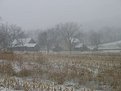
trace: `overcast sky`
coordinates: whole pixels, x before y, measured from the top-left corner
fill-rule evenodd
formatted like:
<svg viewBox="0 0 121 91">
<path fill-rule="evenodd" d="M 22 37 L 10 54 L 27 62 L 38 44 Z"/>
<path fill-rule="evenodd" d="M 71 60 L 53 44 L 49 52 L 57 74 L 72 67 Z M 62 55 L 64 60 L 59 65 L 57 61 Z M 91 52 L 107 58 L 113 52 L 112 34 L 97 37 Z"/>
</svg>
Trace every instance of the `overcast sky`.
<svg viewBox="0 0 121 91">
<path fill-rule="evenodd" d="M 64 22 L 76 22 L 83 25 L 83 27 L 85 27 L 91 29 L 91 28 L 93 29 L 105 26 L 116 27 L 121 27 L 121 0 L 0 0 L 0 15 L 3 19 L 5 21 L 9 23 L 10 24 L 16 24 L 20 26 L 24 29 L 28 30 L 29 29 L 43 29 L 51 27 L 59 23 Z"/>
</svg>

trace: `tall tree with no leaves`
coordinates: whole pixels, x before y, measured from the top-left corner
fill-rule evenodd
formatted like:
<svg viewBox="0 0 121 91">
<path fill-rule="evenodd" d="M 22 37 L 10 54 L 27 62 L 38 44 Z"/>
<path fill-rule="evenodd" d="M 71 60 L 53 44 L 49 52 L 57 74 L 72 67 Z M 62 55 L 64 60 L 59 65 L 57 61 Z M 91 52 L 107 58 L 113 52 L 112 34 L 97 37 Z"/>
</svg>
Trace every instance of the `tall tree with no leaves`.
<svg viewBox="0 0 121 91">
<path fill-rule="evenodd" d="M 1 24 L 0 27 L 0 47 L 1 49 L 5 49 L 9 46 L 10 42 L 9 29 L 7 24 Z"/>
<path fill-rule="evenodd" d="M 50 29 L 48 29 L 43 32 L 40 32 L 38 36 L 38 43 L 40 47 L 40 49 L 46 49 L 46 50 L 49 54 L 49 50 L 50 50 L 53 45 L 54 47 L 55 41 L 56 43 L 56 38 L 58 38 L 54 35 L 56 35 L 54 29 L 52 28 Z"/>
<path fill-rule="evenodd" d="M 69 49 L 71 55 L 71 52 L 73 48 L 73 43 L 74 39 L 78 33 L 79 29 L 80 31 L 80 26 L 76 23 L 71 22 L 67 22 L 69 23 L 61 24 L 56 25 L 56 29 L 61 32 L 62 35 L 64 39 L 66 44 L 67 44 L 68 49 Z"/>
<path fill-rule="evenodd" d="M 40 47 L 40 49 L 45 49 L 45 47 L 48 51 L 47 41 L 48 43 L 47 39 L 48 41 L 47 36 L 47 32 L 45 30 L 44 32 L 40 32 L 38 35 L 38 43 Z"/>
<path fill-rule="evenodd" d="M 25 35 L 21 28 L 15 25 L 1 24 L 0 27 L 0 48 L 3 49 L 7 49 L 7 48 L 12 46 L 12 42 L 16 39 L 22 38 L 26 36 Z"/>
<path fill-rule="evenodd" d="M 21 38 L 24 38 L 25 36 L 24 32 L 22 31 L 21 27 L 20 27 L 16 25 L 10 25 L 9 28 L 9 34 L 11 38 L 11 41 L 14 41 L 16 39 L 17 40 Z"/>
<path fill-rule="evenodd" d="M 90 40 L 92 45 L 95 46 L 95 49 L 98 50 L 98 47 L 101 42 L 100 35 L 100 33 L 93 31 L 91 31 L 90 34 Z"/>
</svg>

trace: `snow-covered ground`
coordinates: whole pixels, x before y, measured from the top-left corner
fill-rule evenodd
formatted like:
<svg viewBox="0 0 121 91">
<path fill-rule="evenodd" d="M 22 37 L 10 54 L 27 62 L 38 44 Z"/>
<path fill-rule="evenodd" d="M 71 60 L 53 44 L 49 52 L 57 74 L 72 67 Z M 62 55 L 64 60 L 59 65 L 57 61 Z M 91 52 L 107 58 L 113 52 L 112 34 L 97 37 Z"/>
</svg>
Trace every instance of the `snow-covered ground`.
<svg viewBox="0 0 121 91">
<path fill-rule="evenodd" d="M 121 52 L 121 41 L 118 41 L 109 43 L 101 44 L 100 44 L 98 49 L 101 50 L 105 51 L 106 53 L 106 51 L 109 52 Z"/>
<path fill-rule="evenodd" d="M 50 73 L 58 73 L 62 72 L 63 75 L 63 71 L 68 70 L 67 72 L 71 72 L 76 70 L 78 74 L 79 71 L 83 76 L 88 76 L 88 73 L 92 75 L 89 75 L 90 76 L 96 77 L 99 73 L 105 69 L 109 69 L 113 67 L 114 66 L 119 66 L 121 65 L 117 62 L 119 61 L 115 61 L 115 65 L 113 61 L 110 62 L 110 60 L 108 61 L 102 61 L 103 58 L 100 58 L 103 56 L 98 56 L 98 58 L 99 60 L 92 58 L 95 56 L 91 55 L 91 57 L 88 53 L 88 56 L 85 57 L 84 55 L 81 60 L 79 56 L 78 59 L 71 57 L 72 58 L 66 57 L 68 58 L 63 58 L 64 56 L 60 58 L 55 58 L 53 61 L 53 57 L 51 58 L 47 61 L 40 63 L 37 61 L 12 61 L 10 62 L 13 68 L 16 73 L 20 72 L 23 69 L 32 70 L 36 71 L 36 68 L 38 71 L 38 69 L 45 72 Z M 34 76 L 26 77 L 24 78 L 16 76 L 8 78 L 5 81 L 6 77 L 0 78 L 0 91 L 92 91 L 93 88 L 93 91 L 111 91 L 111 90 L 110 86 L 106 85 L 104 87 L 104 84 L 100 86 L 95 82 L 87 81 L 86 82 L 84 85 L 80 85 L 83 84 L 83 83 L 80 84 L 79 81 L 77 82 L 76 83 L 77 79 L 75 81 L 75 79 L 71 81 L 67 79 L 66 79 L 62 85 L 58 84 L 57 83 L 57 82 L 52 79 L 47 80 L 46 75 L 47 74 L 41 74 L 39 79 L 37 78 L 34 79 Z M 7 84 L 12 81 L 15 81 L 10 85 L 9 86 L 11 87 L 9 87 L 3 82 L 7 82 Z M 8 62 L 5 60 L 0 60 L 0 64 L 3 64 Z M 85 71 L 87 72 L 86 75 L 83 75 L 84 74 L 84 72 L 80 72 L 81 71 Z M 15 90 L 15 88 L 18 88 L 18 85 L 20 90 Z M 29 89 L 30 90 L 25 90 L 25 88 Z M 44 76 L 44 78 L 43 80 L 42 75 Z M 94 88 L 90 87 L 93 86 Z M 64 78 L 63 76 L 62 80 Z M 32 74 L 35 75 L 37 74 Z M 3 83 L 3 88 L 2 86 Z M 107 56 L 106 58 L 108 58 Z M 41 60 L 40 58 L 39 60 Z M 48 73 L 47 75 L 49 75 Z M 86 58 L 87 57 L 89 58 Z"/>
</svg>

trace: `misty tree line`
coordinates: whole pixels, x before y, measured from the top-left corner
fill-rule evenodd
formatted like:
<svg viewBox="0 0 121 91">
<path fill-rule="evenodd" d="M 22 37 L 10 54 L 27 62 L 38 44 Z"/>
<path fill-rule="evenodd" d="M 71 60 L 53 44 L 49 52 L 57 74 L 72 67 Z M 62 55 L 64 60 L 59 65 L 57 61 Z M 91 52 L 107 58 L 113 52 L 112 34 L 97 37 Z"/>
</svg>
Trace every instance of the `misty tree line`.
<svg viewBox="0 0 121 91">
<path fill-rule="evenodd" d="M 0 24 L 0 48 L 1 50 L 5 50 L 10 47 L 11 47 L 13 42 L 15 39 L 24 38 L 25 36 L 24 32 L 22 31 L 21 27 L 19 27 L 16 25 Z"/>
<path fill-rule="evenodd" d="M 95 48 L 98 48 L 98 45 L 104 43 L 116 41 L 121 40 L 121 29 L 120 29 L 105 27 L 97 31 L 98 30 L 93 31 L 95 30 L 88 31 L 82 30 L 82 26 L 81 26 L 78 24 L 73 22 L 69 22 L 67 23 L 61 23 L 56 25 L 52 28 L 43 30 L 44 31 L 40 31 L 42 30 L 34 31 L 34 29 L 32 33 L 35 32 L 35 36 L 38 36 L 35 39 L 37 43 L 39 46 L 40 50 L 44 50 L 48 51 L 54 49 L 52 50 L 58 51 L 62 50 L 71 51 L 69 52 L 73 51 L 76 44 L 76 42 L 74 42 L 78 39 L 83 45 L 83 47 L 85 50 L 87 45 L 95 46 Z M 22 28 L 16 25 L 11 25 L 0 23 L 0 49 L 6 49 L 12 46 L 12 42 L 16 39 L 16 40 L 21 38 L 25 38 L 32 35 L 31 34 L 31 33 L 32 32 L 28 31 L 28 34 L 25 34 L 24 30 L 22 30 Z"/>
<path fill-rule="evenodd" d="M 42 32 L 41 31 L 38 35 L 38 43 L 42 49 L 45 48 L 46 48 L 48 52 L 50 50 L 48 49 L 53 49 L 53 46 L 57 52 L 58 51 L 62 49 L 64 50 L 71 51 L 69 52 L 73 51 L 76 44 L 74 41 L 77 39 L 83 44 L 83 52 L 84 50 L 88 50 L 87 47 L 88 46 L 92 46 L 96 49 L 98 49 L 99 44 L 101 44 L 111 42 L 117 41 L 121 40 L 121 29 L 119 28 L 120 29 L 116 28 L 113 28 L 105 27 L 99 30 L 92 30 L 88 31 L 82 30 L 82 26 L 81 26 L 78 24 L 73 22 L 69 22 L 67 23 L 63 23 L 55 25 L 53 28 L 47 29 Z"/>
<path fill-rule="evenodd" d="M 72 23 L 59 24 L 54 27 L 50 29 L 45 30 L 44 32 L 40 32 L 40 34 L 38 36 L 38 42 L 41 47 L 41 45 L 45 48 L 46 46 L 48 52 L 50 48 L 51 50 L 54 46 L 55 49 L 54 50 L 58 51 L 62 49 L 65 50 L 69 50 L 71 52 L 73 48 L 74 44 L 74 39 L 79 38 L 78 34 L 80 33 L 79 30 L 80 30 L 80 26 L 78 26 L 78 24 L 71 22 Z"/>
</svg>

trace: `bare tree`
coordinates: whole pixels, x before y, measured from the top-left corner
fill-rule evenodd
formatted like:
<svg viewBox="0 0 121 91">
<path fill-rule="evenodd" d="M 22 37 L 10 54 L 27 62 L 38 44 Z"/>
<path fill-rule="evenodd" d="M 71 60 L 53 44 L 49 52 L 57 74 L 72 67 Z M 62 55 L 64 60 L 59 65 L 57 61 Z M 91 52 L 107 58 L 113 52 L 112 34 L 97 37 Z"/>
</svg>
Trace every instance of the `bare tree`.
<svg viewBox="0 0 121 91">
<path fill-rule="evenodd" d="M 90 33 L 90 38 L 89 36 L 91 44 L 91 45 L 95 46 L 95 49 L 98 50 L 98 47 L 101 42 L 100 35 L 98 32 L 92 31 Z"/>
<path fill-rule="evenodd" d="M 53 48 L 51 47 L 55 47 L 53 46 L 56 45 L 57 41 L 57 37 L 58 37 L 57 33 L 54 28 L 51 28 L 44 31 L 45 32 L 40 32 L 38 36 L 38 43 L 41 49 L 46 49 L 47 53 L 49 53 L 49 50 Z"/>
<path fill-rule="evenodd" d="M 38 43 L 40 47 L 40 49 L 45 49 L 45 47 L 48 51 L 48 45 L 47 41 L 48 43 L 47 39 L 48 41 L 47 36 L 47 32 L 45 30 L 44 32 L 40 32 L 38 36 Z"/>
<path fill-rule="evenodd" d="M 25 38 L 25 34 L 22 30 L 21 27 L 20 27 L 16 25 L 10 25 L 9 28 L 9 33 L 11 41 L 11 43 L 16 39 L 17 40 L 21 38 Z"/>
<path fill-rule="evenodd" d="M 80 28 L 80 27 L 77 23 L 69 22 L 70 23 L 60 24 L 56 25 L 56 29 L 61 32 L 62 35 L 67 45 L 70 52 L 70 55 L 73 48 L 73 43 L 74 39 L 78 33 L 78 32 Z"/>
<path fill-rule="evenodd" d="M 12 44 L 12 43 L 15 39 L 22 38 L 25 36 L 23 30 L 22 32 L 21 28 L 15 25 L 1 24 L 0 27 L 0 48 L 2 49 L 6 49 L 6 50 L 13 45 Z"/>
<path fill-rule="evenodd" d="M 10 35 L 9 37 L 9 31 L 8 33 L 9 29 L 7 24 L 1 24 L 0 27 L 0 45 L 1 49 L 5 49 L 4 50 L 9 46 L 10 42 L 10 37 L 9 39 Z"/>
</svg>

